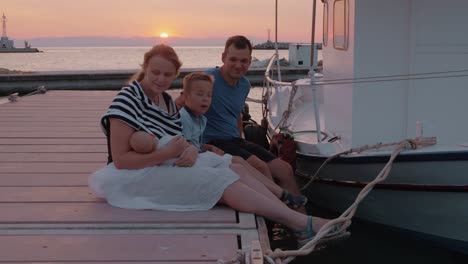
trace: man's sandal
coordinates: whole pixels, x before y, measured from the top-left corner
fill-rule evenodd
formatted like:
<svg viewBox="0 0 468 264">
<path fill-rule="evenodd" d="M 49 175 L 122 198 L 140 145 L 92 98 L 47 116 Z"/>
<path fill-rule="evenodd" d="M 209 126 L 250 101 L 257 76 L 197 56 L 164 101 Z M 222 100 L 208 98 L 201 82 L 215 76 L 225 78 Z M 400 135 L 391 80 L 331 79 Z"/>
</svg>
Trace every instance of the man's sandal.
<svg viewBox="0 0 468 264">
<path fill-rule="evenodd" d="M 351 233 L 346 230 L 351 224 L 351 221 L 347 221 L 343 223 L 334 226 L 332 230 L 326 235 L 318 241 L 317 245 L 327 245 L 335 243 L 341 241 L 345 240 L 349 237 Z M 297 238 L 298 248 L 302 248 L 305 245 L 310 241 L 314 239 L 317 233 L 312 229 L 312 216 L 308 216 L 308 221 L 306 230 L 294 232 L 294 234 Z"/>
</svg>

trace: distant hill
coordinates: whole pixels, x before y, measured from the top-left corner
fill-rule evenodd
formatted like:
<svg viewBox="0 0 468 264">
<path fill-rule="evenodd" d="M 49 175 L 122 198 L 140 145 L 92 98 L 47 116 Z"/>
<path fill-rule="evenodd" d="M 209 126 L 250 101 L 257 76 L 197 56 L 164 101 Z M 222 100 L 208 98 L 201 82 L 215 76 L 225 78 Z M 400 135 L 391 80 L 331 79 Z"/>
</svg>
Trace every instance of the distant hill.
<svg viewBox="0 0 468 264">
<path fill-rule="evenodd" d="M 105 37 L 82 36 L 78 37 L 57 37 L 37 38 L 27 39 L 28 42 L 35 47 L 97 47 L 120 46 L 151 46 L 158 43 L 166 43 L 175 46 L 224 46 L 226 38 L 188 38 L 170 37 L 167 39 L 162 39 L 158 37 Z M 252 42 L 259 42 L 259 39 L 250 37 Z M 15 42 L 20 42 L 25 41 L 20 39 L 15 39 Z"/>
</svg>

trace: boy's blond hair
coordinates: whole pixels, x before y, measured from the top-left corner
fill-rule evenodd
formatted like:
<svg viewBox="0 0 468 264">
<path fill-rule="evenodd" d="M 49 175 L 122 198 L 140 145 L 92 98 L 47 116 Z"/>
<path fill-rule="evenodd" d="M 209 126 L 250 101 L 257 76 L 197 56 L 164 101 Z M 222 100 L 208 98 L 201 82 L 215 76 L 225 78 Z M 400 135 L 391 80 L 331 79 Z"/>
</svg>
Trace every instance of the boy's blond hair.
<svg viewBox="0 0 468 264">
<path fill-rule="evenodd" d="M 183 82 L 183 90 L 184 94 L 189 94 L 191 91 L 191 84 L 195 81 L 207 81 L 211 83 L 213 86 L 214 81 L 214 77 L 213 76 L 203 72 L 192 72 L 184 77 Z"/>
</svg>

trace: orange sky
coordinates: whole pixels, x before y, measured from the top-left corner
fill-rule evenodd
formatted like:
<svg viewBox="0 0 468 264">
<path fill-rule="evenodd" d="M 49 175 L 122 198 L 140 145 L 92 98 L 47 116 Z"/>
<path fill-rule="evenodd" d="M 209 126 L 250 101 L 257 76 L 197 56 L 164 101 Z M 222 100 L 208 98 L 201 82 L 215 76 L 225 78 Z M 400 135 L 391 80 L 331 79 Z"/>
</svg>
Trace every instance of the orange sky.
<svg viewBox="0 0 468 264">
<path fill-rule="evenodd" d="M 23 39 L 43 37 L 96 36 L 127 37 L 143 37 L 158 36 L 163 32 L 167 32 L 171 36 L 190 38 L 222 38 L 235 34 L 241 34 L 251 37 L 267 39 L 267 29 L 271 28 L 271 39 L 274 40 L 274 21 L 275 0 L 146 0 L 3 0 L 0 11 L 7 16 L 8 36 L 12 38 Z M 310 42 L 312 4 L 313 0 L 278 0 L 279 14 L 278 41 Z M 317 0 L 318 12 L 317 21 L 320 25 L 317 29 L 316 37 L 321 35 L 321 1 Z"/>
</svg>

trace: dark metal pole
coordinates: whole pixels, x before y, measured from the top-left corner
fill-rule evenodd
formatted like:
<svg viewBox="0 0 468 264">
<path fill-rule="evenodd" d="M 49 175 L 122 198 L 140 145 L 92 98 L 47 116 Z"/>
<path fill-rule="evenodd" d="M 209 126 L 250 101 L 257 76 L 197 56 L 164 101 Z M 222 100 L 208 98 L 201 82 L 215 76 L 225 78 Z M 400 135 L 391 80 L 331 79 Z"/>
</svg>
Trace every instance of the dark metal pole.
<svg viewBox="0 0 468 264">
<path fill-rule="evenodd" d="M 280 61 L 278 47 L 278 29 L 277 25 L 278 17 L 278 0 L 275 0 L 275 49 L 276 57 L 277 69 L 278 79 L 281 83 L 282 80 L 280 68 Z"/>
<path fill-rule="evenodd" d="M 314 0 L 313 3 L 313 9 L 312 20 L 312 24 L 311 43 L 311 48 L 310 67 L 310 72 L 312 75 L 312 71 L 314 71 L 314 62 L 315 44 L 315 30 L 316 22 L 315 24 L 316 18 L 316 0 Z"/>
<path fill-rule="evenodd" d="M 278 28 L 277 24 L 278 16 L 278 0 L 275 0 L 275 43 L 279 42 L 278 41 Z"/>
</svg>

